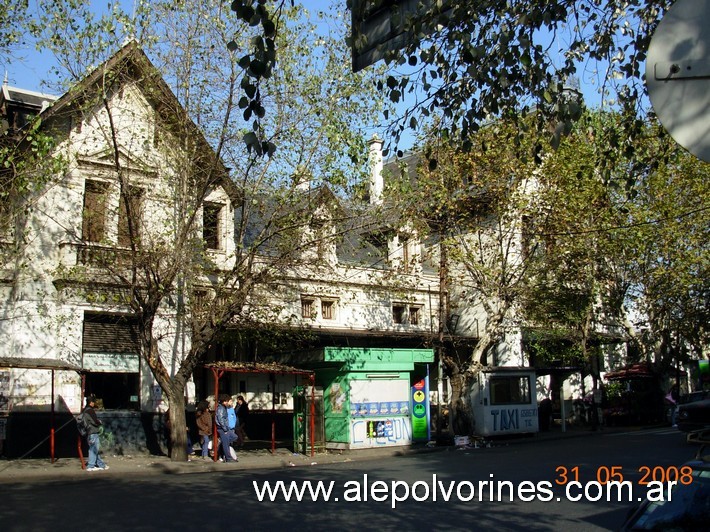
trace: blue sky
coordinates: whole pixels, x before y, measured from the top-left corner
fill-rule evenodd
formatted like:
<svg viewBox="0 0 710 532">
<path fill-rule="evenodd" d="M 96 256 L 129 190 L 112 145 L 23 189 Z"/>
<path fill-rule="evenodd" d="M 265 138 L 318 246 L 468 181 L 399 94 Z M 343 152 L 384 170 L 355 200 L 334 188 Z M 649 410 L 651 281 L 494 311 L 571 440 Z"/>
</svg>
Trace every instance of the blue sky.
<svg viewBox="0 0 710 532">
<path fill-rule="evenodd" d="M 3 77 L 7 76 L 9 84 L 16 87 L 41 92 L 50 92 L 41 83 L 49 77 L 51 67 L 56 64 L 54 58 L 50 52 L 37 51 L 31 43 L 21 47 L 14 47 L 15 57 L 0 57 L 0 73 Z M 331 0 L 300 0 L 301 4 L 311 11 L 322 10 L 331 4 Z M 107 3 L 92 1 L 94 13 L 103 13 L 107 12 Z M 133 0 L 118 0 L 128 13 L 132 8 Z M 29 10 L 37 9 L 32 1 Z"/>
<path fill-rule="evenodd" d="M 13 58 L 0 58 L 0 73 L 7 78 L 10 85 L 40 92 L 54 92 L 41 83 L 49 78 L 51 69 L 55 63 L 52 53 L 36 51 L 33 46 L 28 45 L 19 49 Z M 587 104 L 597 108 L 601 103 L 601 97 L 598 92 L 598 83 L 599 74 L 580 65 L 580 86 Z M 331 2 L 345 2 L 345 0 L 301 0 L 301 4 L 312 12 L 319 10 L 327 9 Z M 399 147 L 406 150 L 412 146 L 414 140 L 409 132 L 405 131 Z M 134 0 L 119 0 L 126 10 L 130 12 Z M 97 13 L 107 9 L 106 3 L 94 3 Z M 402 109 L 406 108 L 408 104 L 407 100 L 398 106 Z M 380 130 L 377 126 L 373 125 L 373 131 Z M 343 23 L 350 24 L 347 17 Z M 349 56 L 343 60 L 350 61 Z M 377 131 L 381 137 L 384 133 Z"/>
</svg>

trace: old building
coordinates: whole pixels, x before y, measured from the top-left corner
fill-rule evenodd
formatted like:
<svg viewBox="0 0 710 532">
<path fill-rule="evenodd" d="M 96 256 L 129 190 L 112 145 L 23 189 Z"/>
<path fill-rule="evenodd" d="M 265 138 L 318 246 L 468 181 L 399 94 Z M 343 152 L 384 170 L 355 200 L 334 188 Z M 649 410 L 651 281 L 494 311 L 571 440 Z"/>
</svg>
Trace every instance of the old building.
<svg viewBox="0 0 710 532">
<path fill-rule="evenodd" d="M 189 291 L 176 290 L 160 301 L 151 324 L 157 352 L 166 367 L 175 372 L 191 347 L 192 334 L 190 318 L 227 294 L 215 298 L 214 283 L 235 265 L 235 227 L 240 221 L 234 205 L 241 195 L 195 125 L 187 120 L 172 94 L 136 43 L 130 43 L 50 106 L 8 87 L 4 102 L 8 124 L 21 130 L 28 114 L 39 113 L 43 132 L 54 141 L 51 155 L 62 165 L 53 175 L 43 177 L 43 186 L 23 198 L 33 208 L 15 211 L 2 234 L 0 353 L 4 435 L 8 437 L 5 452 L 16 457 L 45 437 L 49 419 L 56 424 L 59 452 L 70 453 L 75 441 L 70 414 L 79 412 L 84 394 L 96 393 L 116 451 L 157 450 L 162 444 L 162 415 L 167 411 L 166 399 L 142 353 L 145 327 L 130 300 L 147 291 L 143 274 L 178 235 L 196 240 L 204 270 L 191 279 Z M 371 205 L 345 205 L 324 187 L 311 188 L 308 180 L 298 184 L 290 208 L 308 213 L 308 223 L 299 229 L 303 244 L 292 262 L 278 268 L 280 277 L 250 296 L 251 313 L 263 299 L 273 311 L 269 322 L 255 326 L 273 335 L 301 331 L 288 350 L 282 342 L 264 341 L 238 327 L 210 350 L 204 363 L 233 363 L 272 360 L 315 370 L 325 406 L 322 441 L 345 447 L 409 444 L 413 439 L 409 410 L 411 385 L 423 379 L 433 358 L 431 339 L 438 326 L 438 277 L 426 264 L 420 243 L 389 223 L 354 223 L 355 217 L 370 217 L 377 198 L 381 159 L 376 168 Z M 219 392 L 246 395 L 255 418 L 277 414 L 287 436 L 293 433 L 294 389 L 300 382 L 259 372 L 231 374 L 219 382 Z M 194 231 L 179 233 L 185 212 L 175 210 L 175 198 L 197 180 L 186 182 L 184 169 L 195 162 L 187 158 L 200 158 L 196 167 L 211 168 L 197 197 Z M 213 395 L 215 380 L 211 371 L 199 364 L 185 389 L 186 405 Z M 271 251 L 266 245 L 257 259 L 268 265 Z"/>
</svg>

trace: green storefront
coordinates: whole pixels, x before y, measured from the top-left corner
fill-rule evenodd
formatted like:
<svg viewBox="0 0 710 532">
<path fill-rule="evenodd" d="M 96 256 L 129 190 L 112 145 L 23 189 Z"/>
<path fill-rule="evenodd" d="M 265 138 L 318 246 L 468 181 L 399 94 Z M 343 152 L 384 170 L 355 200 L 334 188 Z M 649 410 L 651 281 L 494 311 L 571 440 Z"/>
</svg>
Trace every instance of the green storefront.
<svg viewBox="0 0 710 532">
<path fill-rule="evenodd" d="M 424 378 L 427 372 L 427 365 L 435 360 L 433 349 L 361 348 L 327 347 L 310 353 L 309 364 L 315 370 L 317 386 L 323 388 L 323 417 L 325 445 L 329 448 L 368 448 L 409 445 L 415 440 L 412 431 L 412 384 Z"/>
</svg>

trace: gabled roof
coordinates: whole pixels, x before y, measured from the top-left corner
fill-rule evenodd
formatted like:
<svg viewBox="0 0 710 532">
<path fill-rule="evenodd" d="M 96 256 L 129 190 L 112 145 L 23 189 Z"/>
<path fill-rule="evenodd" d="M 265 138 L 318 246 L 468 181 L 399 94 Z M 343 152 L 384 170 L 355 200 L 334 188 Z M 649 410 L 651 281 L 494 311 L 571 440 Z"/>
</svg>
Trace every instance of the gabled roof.
<svg viewBox="0 0 710 532">
<path fill-rule="evenodd" d="M 140 84 L 149 100 L 155 105 L 169 109 L 172 116 L 161 116 L 163 120 L 175 120 L 187 125 L 189 137 L 201 146 L 200 152 L 211 159 L 216 156 L 214 150 L 205 137 L 201 129 L 191 120 L 175 95 L 147 56 L 136 41 L 132 40 L 125 45 L 109 59 L 90 73 L 41 113 L 42 120 L 48 121 L 74 111 L 79 104 L 103 89 L 103 85 L 108 79 L 113 83 L 122 83 L 129 80 Z M 238 198 L 241 194 L 230 178 L 228 170 L 221 161 L 216 161 L 216 169 L 217 179 L 214 184 L 224 187 L 232 199 Z"/>
</svg>

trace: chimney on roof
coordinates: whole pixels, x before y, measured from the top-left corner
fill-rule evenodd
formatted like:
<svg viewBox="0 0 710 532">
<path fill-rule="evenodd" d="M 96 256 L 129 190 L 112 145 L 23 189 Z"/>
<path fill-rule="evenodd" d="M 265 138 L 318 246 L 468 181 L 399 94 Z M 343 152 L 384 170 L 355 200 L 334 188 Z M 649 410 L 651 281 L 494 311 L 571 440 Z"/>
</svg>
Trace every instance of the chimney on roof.
<svg viewBox="0 0 710 532">
<path fill-rule="evenodd" d="M 292 177 L 294 184 L 294 188 L 297 190 L 306 192 L 310 190 L 311 180 L 311 175 L 309 171 L 303 166 L 299 165 L 294 173 Z"/>
<path fill-rule="evenodd" d="M 382 153 L 383 141 L 375 133 L 372 138 L 368 141 L 369 149 L 370 174 L 369 193 L 371 204 L 378 205 L 382 203 L 382 196 L 384 187 L 383 178 L 383 157 Z"/>
</svg>

